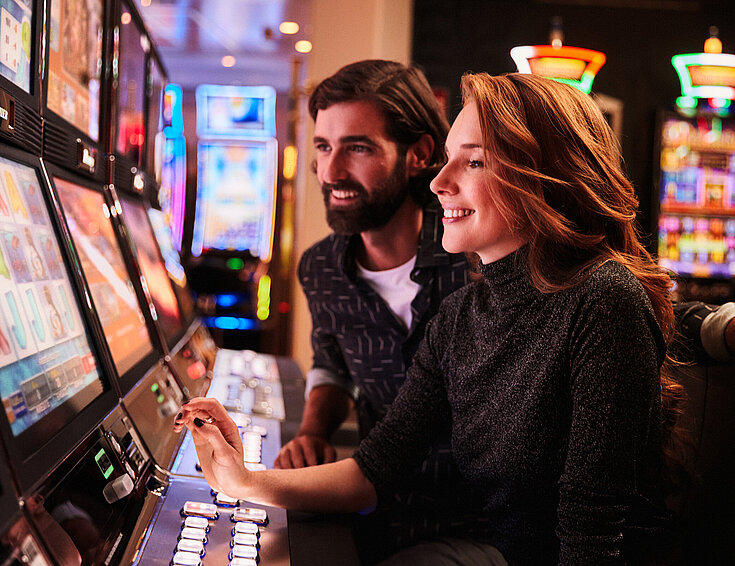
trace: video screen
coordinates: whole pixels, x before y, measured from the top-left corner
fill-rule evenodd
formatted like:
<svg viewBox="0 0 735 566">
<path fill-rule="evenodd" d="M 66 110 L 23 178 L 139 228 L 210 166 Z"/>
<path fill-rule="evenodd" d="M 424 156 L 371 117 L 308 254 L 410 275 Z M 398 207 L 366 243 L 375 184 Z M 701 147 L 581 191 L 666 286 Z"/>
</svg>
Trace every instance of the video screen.
<svg viewBox="0 0 735 566">
<path fill-rule="evenodd" d="M 99 141 L 100 81 L 102 71 L 103 23 L 103 0 L 50 0 L 49 42 L 48 63 L 48 86 L 46 106 L 95 141 Z"/>
<path fill-rule="evenodd" d="M 102 393 L 103 385 L 61 253 L 59 245 L 45 205 L 37 169 L 0 157 L 0 392 L 4 410 L 13 435 L 17 437 L 58 408 L 70 419 Z"/>
<path fill-rule="evenodd" d="M 75 246 L 78 251 L 84 273 L 118 373 L 121 377 L 154 350 L 143 315 L 141 310 L 109 217 L 109 212 L 102 193 L 54 176 L 54 181 Z"/>
<path fill-rule="evenodd" d="M 193 297 L 187 285 L 187 278 L 178 253 L 173 246 L 170 225 L 166 221 L 165 214 L 161 211 L 151 208 L 147 212 L 169 276 L 173 284 L 185 321 L 190 322 L 195 316 L 195 309 Z"/>
<path fill-rule="evenodd" d="M 271 137 L 275 136 L 275 105 L 276 93 L 272 87 L 227 86 L 215 85 L 201 85 L 196 89 L 197 111 L 197 132 L 200 137 L 225 137 L 232 138 Z"/>
<path fill-rule="evenodd" d="M 163 332 L 169 346 L 184 333 L 184 328 L 177 298 L 173 288 L 145 209 L 143 204 L 128 198 L 123 195 L 119 195 L 124 219 L 134 246 L 134 252 L 142 273 L 146 280 L 149 291 Z"/>
<path fill-rule="evenodd" d="M 181 251 L 186 212 L 186 139 L 182 136 L 163 139 L 162 164 L 161 185 L 158 196 L 158 201 L 171 227 L 172 242 L 176 250 Z"/>
<path fill-rule="evenodd" d="M 145 167 L 149 171 L 153 171 L 157 182 L 161 183 L 161 161 L 163 137 L 162 109 L 163 101 L 163 91 L 165 84 L 164 76 L 156 60 L 152 58 L 149 71 L 147 93 L 148 104 L 147 131 L 146 135 L 147 139 Z"/>
<path fill-rule="evenodd" d="M 269 141 L 202 143 L 198 144 L 198 177 L 196 209 L 192 246 L 192 255 L 199 255 L 206 249 L 234 251 L 247 251 L 264 261 L 269 261 L 272 243 L 274 207 L 274 196 L 276 185 L 277 146 L 274 140 Z"/>
<path fill-rule="evenodd" d="M 30 93 L 31 85 L 31 65 L 33 45 L 33 0 L 0 0 L 0 75 L 6 78 L 25 92 Z"/>
<path fill-rule="evenodd" d="M 660 264 L 683 276 L 711 278 L 729 278 L 735 276 L 735 123 L 715 116 L 691 118 L 668 115 L 663 122 L 661 136 L 659 240 L 658 252 Z"/>
<path fill-rule="evenodd" d="M 119 156 L 124 156 L 135 164 L 139 164 L 146 134 L 144 122 L 144 108 L 146 92 L 146 72 L 145 65 L 148 39 L 136 26 L 129 13 L 123 8 L 120 28 L 119 49 L 119 69 L 117 119 L 117 132 L 116 151 Z"/>
</svg>

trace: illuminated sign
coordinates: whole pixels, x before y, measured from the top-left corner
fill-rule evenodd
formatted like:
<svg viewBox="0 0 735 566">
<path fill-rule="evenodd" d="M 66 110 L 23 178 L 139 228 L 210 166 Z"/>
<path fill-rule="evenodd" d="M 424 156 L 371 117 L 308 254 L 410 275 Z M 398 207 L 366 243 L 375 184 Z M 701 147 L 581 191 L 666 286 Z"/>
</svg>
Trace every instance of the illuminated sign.
<svg viewBox="0 0 735 566">
<path fill-rule="evenodd" d="M 519 46 L 511 49 L 511 55 L 520 73 L 535 74 L 568 84 L 586 93 L 590 92 L 595 76 L 606 61 L 606 57 L 604 53 L 587 49 L 574 47 L 545 45 L 546 46 Z"/>
<path fill-rule="evenodd" d="M 708 98 L 714 100 L 727 101 L 735 99 L 735 55 L 719 53 L 693 53 L 676 55 L 671 60 L 680 80 L 682 96 L 676 101 L 679 106 L 689 107 L 696 106 L 696 99 Z M 724 106 L 721 104 L 715 104 L 712 106 Z"/>
</svg>

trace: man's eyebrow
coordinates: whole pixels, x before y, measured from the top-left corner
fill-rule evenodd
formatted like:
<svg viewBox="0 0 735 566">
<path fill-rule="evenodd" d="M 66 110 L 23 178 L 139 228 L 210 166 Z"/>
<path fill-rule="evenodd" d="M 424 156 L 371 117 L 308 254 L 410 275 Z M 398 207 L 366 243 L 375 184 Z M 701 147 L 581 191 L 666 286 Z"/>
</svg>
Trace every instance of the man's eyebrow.
<svg viewBox="0 0 735 566">
<path fill-rule="evenodd" d="M 342 144 L 357 143 L 362 143 L 374 146 L 378 145 L 372 138 L 366 135 L 350 135 L 339 138 L 338 142 Z M 313 141 L 315 143 L 330 143 L 326 139 L 320 136 L 314 136 Z"/>
</svg>

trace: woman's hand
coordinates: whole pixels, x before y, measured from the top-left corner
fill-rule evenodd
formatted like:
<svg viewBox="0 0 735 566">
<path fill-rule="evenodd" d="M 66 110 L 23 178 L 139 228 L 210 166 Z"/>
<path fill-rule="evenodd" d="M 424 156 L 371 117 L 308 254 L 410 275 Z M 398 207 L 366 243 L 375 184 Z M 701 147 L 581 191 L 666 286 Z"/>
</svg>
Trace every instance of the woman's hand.
<svg viewBox="0 0 735 566">
<path fill-rule="evenodd" d="M 200 464 L 206 480 L 214 490 L 234 498 L 242 498 L 249 473 L 244 466 L 242 441 L 238 428 L 219 401 L 209 398 L 196 398 L 183 405 L 174 425 L 174 430 L 178 432 L 185 426 L 190 430 L 195 445 Z"/>
</svg>

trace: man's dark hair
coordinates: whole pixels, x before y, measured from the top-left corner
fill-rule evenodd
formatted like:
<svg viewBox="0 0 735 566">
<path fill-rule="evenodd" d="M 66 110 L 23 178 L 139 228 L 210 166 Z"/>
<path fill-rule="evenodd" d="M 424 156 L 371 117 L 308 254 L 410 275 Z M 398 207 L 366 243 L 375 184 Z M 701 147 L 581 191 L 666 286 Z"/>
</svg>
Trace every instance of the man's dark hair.
<svg viewBox="0 0 735 566">
<path fill-rule="evenodd" d="M 314 121 L 318 112 L 338 103 L 357 101 L 372 101 L 382 110 L 386 121 L 387 133 L 392 140 L 405 148 L 416 142 L 424 134 L 428 134 L 433 138 L 435 147 L 430 164 L 432 171 L 426 171 L 433 176 L 445 160 L 444 145 L 449 128 L 448 122 L 423 73 L 417 69 L 397 62 L 382 60 L 364 60 L 345 66 L 319 84 L 309 98 L 309 112 Z"/>
</svg>

